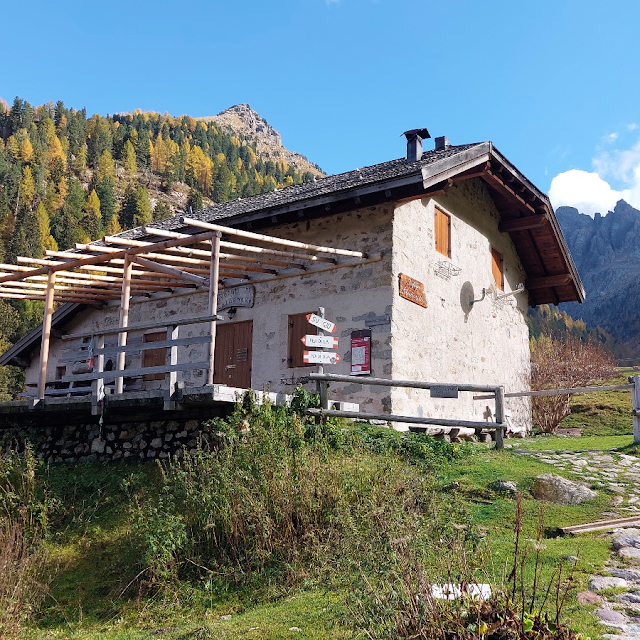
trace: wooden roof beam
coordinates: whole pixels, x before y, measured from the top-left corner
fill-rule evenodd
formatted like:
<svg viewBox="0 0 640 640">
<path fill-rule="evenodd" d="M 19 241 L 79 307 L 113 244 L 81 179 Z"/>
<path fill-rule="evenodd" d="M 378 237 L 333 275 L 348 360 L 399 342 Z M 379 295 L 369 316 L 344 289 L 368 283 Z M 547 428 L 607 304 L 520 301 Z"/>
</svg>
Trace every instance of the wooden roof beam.
<svg viewBox="0 0 640 640">
<path fill-rule="evenodd" d="M 565 274 L 541 277 L 534 278 L 530 278 L 525 281 L 525 289 L 537 289 L 550 288 L 567 285 L 572 283 L 571 274 Z"/>
<path fill-rule="evenodd" d="M 181 223 L 187 225 L 214 231 L 267 243 L 314 251 L 320 253 L 326 253 L 338 256 L 343 256 L 363 258 L 367 256 L 364 253 L 360 252 L 321 246 L 255 233 L 209 223 L 183 216 L 179 219 Z"/>
<path fill-rule="evenodd" d="M 499 231 L 503 233 L 512 233 L 541 227 L 548 223 L 549 221 L 548 217 L 541 215 L 532 215 L 510 220 L 501 221 L 498 226 Z"/>
<path fill-rule="evenodd" d="M 173 268 L 147 259 L 140 256 L 134 255 L 131 260 L 148 269 L 159 271 L 159 272 L 169 276 L 187 281 L 200 286 L 209 286 L 209 280 L 200 276 Z"/>
</svg>

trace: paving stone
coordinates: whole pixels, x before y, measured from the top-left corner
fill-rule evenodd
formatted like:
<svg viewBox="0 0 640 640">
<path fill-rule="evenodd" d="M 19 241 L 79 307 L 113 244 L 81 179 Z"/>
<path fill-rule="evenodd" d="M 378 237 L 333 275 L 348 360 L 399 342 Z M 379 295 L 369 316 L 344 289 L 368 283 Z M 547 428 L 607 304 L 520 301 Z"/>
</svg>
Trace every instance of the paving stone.
<svg viewBox="0 0 640 640">
<path fill-rule="evenodd" d="M 628 593 L 619 594 L 615 596 L 618 601 L 637 604 L 640 603 L 640 592 L 632 592 Z"/>
<path fill-rule="evenodd" d="M 613 576 L 624 579 L 630 582 L 640 581 L 640 569 L 624 568 L 611 568 L 607 571 Z"/>
<path fill-rule="evenodd" d="M 592 576 L 589 580 L 588 586 L 591 591 L 599 591 L 614 588 L 625 588 L 629 586 L 625 579 L 616 577 L 600 576 Z"/>
<path fill-rule="evenodd" d="M 590 604 L 600 604 L 603 600 L 602 596 L 597 594 L 592 591 L 585 591 L 577 593 L 576 598 L 578 603 L 583 605 Z"/>
<path fill-rule="evenodd" d="M 636 562 L 640 561 L 640 548 L 632 547 L 625 547 L 620 548 L 617 552 L 620 557 L 628 560 Z"/>
<path fill-rule="evenodd" d="M 597 609 L 595 612 L 596 616 L 598 616 L 603 623 L 607 623 L 616 625 L 623 624 L 628 620 L 626 616 L 620 612 L 606 609 Z"/>
</svg>

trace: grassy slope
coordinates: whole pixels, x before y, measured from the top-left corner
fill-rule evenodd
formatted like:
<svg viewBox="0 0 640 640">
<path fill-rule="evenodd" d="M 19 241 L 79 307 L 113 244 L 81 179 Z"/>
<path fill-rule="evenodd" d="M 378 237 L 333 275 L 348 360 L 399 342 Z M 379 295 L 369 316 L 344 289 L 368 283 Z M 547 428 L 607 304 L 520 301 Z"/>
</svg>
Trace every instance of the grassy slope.
<svg viewBox="0 0 640 640">
<path fill-rule="evenodd" d="M 61 565 L 37 626 L 32 629 L 32 637 L 91 638 L 98 635 L 113 639 L 162 637 L 171 638 L 291 638 L 291 627 L 301 628 L 296 638 L 346 638 L 350 633 L 345 625 L 341 594 L 313 588 L 292 593 L 269 602 L 254 601 L 250 594 L 209 594 L 205 589 L 185 590 L 162 602 L 140 597 L 132 587 L 120 595 L 135 574 L 128 568 L 134 566 L 134 558 L 127 557 L 126 494 L 122 487 L 123 479 L 135 486 L 155 482 L 155 465 L 135 466 L 116 465 L 104 466 L 78 465 L 75 469 L 59 468 L 51 470 L 50 478 L 55 490 L 65 492 L 74 510 L 59 524 L 59 530 L 51 543 L 52 559 Z M 460 483 L 455 490 L 466 504 L 470 518 L 486 535 L 491 547 L 495 574 L 500 575 L 512 548 L 515 501 L 489 491 L 487 485 L 497 478 L 516 480 L 525 493 L 525 538 L 533 537 L 538 515 L 538 505 L 526 492 L 536 475 L 551 471 L 550 466 L 537 460 L 517 455 L 512 449 L 497 453 L 483 445 L 476 445 L 472 456 L 442 468 L 437 475 L 443 490 L 450 490 L 449 482 Z M 546 574 L 565 556 L 579 554 L 577 586 L 584 589 L 589 576 L 600 568 L 610 553 L 608 542 L 595 535 L 560 538 L 556 527 L 598 519 L 608 507 L 608 496 L 602 494 L 596 501 L 584 505 L 562 507 L 549 505 L 546 512 L 545 549 L 542 553 Z M 565 611 L 577 629 L 596 639 L 601 631 L 583 607 L 578 608 L 572 599 Z M 517 447 L 553 449 L 580 443 L 580 439 L 544 438 L 514 443 Z M 582 448 L 608 448 L 628 444 L 629 436 L 595 439 Z M 230 614 L 231 620 L 219 620 L 220 616 Z"/>
</svg>

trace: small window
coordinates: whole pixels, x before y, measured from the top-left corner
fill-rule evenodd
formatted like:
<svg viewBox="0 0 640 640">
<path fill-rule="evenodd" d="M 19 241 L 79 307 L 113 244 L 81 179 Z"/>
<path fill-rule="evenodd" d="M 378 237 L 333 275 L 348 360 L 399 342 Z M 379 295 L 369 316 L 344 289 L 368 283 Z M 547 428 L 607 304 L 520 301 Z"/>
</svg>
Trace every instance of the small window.
<svg viewBox="0 0 640 640">
<path fill-rule="evenodd" d="M 309 324 L 306 313 L 291 315 L 288 317 L 289 329 L 288 368 L 312 366 L 304 362 L 303 353 L 306 349 L 310 351 L 316 349 L 307 347 L 302 343 L 301 338 L 309 333 L 315 334 L 315 329 Z"/>
<path fill-rule="evenodd" d="M 435 247 L 438 252 L 450 258 L 451 258 L 451 221 L 450 216 L 435 208 Z"/>
<path fill-rule="evenodd" d="M 162 366 L 166 365 L 166 348 L 162 348 L 143 350 L 143 368 L 149 367 Z M 144 341 L 145 343 L 166 341 L 167 337 L 166 332 L 158 332 L 144 335 Z M 164 373 L 158 373 L 154 374 L 147 374 L 143 377 L 145 381 L 158 380 L 162 380 L 166 377 Z"/>
<path fill-rule="evenodd" d="M 66 366 L 58 366 L 56 367 L 55 376 L 55 380 L 61 380 L 66 374 Z"/>
<path fill-rule="evenodd" d="M 496 286 L 502 291 L 504 291 L 504 282 L 503 263 L 503 259 L 502 254 L 494 249 L 491 249 L 491 256 L 492 272 Z"/>
</svg>

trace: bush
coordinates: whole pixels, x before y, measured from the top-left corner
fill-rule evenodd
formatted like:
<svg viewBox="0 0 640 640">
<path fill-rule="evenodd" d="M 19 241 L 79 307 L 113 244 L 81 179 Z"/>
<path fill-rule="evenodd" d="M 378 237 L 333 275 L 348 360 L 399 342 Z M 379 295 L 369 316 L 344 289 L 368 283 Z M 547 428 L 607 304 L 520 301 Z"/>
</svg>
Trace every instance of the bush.
<svg viewBox="0 0 640 640">
<path fill-rule="evenodd" d="M 430 523 L 438 520 L 431 478 L 422 472 L 438 460 L 446 460 L 445 448 L 418 437 L 404 437 L 389 429 L 385 435 L 368 426 L 350 430 L 333 424 L 317 425 L 294 411 L 265 404 L 256 408 L 249 398 L 230 420 L 212 420 L 209 451 L 202 447 L 191 454 L 161 464 L 162 476 L 158 496 L 140 496 L 131 512 L 134 540 L 140 549 L 148 582 L 165 587 L 179 579 L 208 577 L 224 590 L 229 585 L 248 584 L 253 579 L 277 576 L 282 585 L 294 585 L 312 571 L 321 572 L 351 546 L 372 545 L 382 537 L 391 536 L 399 523 L 428 517 Z M 450 444 L 447 455 L 457 456 Z"/>
<path fill-rule="evenodd" d="M 583 341 L 574 337 L 551 337 L 541 336 L 537 339 L 531 338 L 531 390 L 562 389 L 580 387 L 613 377 L 616 373 L 615 363 L 611 355 L 599 344 Z M 571 411 L 569 394 L 557 394 L 546 396 L 533 396 L 532 401 L 532 411 L 534 420 L 543 433 L 554 433 L 561 422 Z"/>
</svg>

